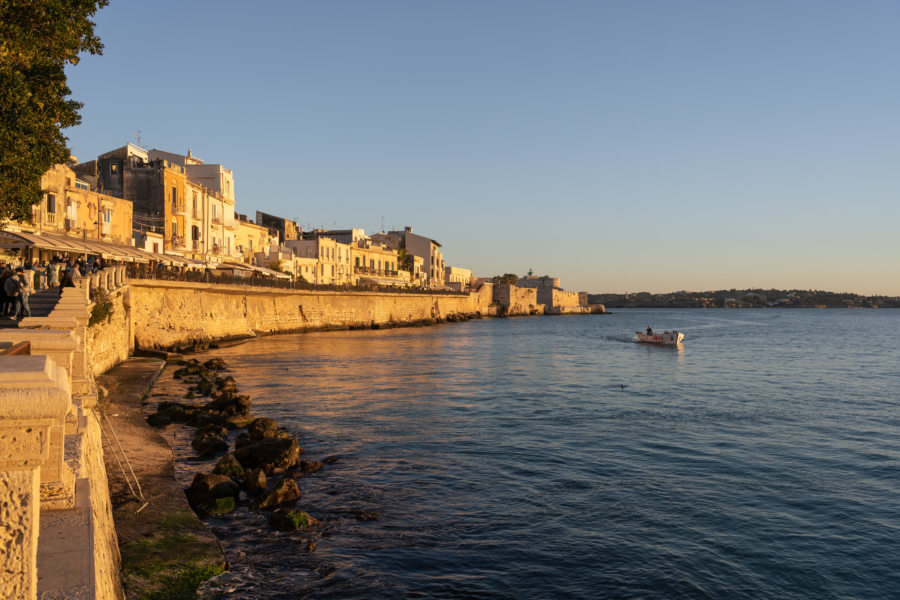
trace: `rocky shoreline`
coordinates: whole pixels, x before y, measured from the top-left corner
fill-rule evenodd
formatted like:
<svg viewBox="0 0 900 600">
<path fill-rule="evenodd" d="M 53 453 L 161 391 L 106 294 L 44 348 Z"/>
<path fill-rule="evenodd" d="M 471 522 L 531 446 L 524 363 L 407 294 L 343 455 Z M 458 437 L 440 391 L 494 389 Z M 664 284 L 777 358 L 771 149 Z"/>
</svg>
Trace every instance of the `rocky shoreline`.
<svg viewBox="0 0 900 600">
<path fill-rule="evenodd" d="M 201 518 L 224 515 L 233 512 L 237 506 L 246 506 L 251 510 L 269 512 L 268 524 L 275 530 L 292 532 L 302 537 L 307 551 L 314 552 L 320 524 L 317 519 L 295 507 L 302 496 L 297 480 L 338 461 L 337 457 L 327 457 L 320 461 L 301 458 L 304 451 L 297 439 L 270 418 L 253 416 L 250 411 L 252 401 L 248 395 L 240 394 L 235 379 L 226 373 L 228 367 L 222 359 L 214 358 L 202 363 L 196 359 L 178 358 L 169 363 L 180 367 L 171 375 L 185 386 L 184 403 L 165 399 L 157 404 L 155 412 L 146 416 L 149 425 L 161 428 L 176 422 L 194 430 L 191 446 L 199 459 L 219 458 L 211 472 L 198 471 L 185 492 L 190 505 Z"/>
</svg>

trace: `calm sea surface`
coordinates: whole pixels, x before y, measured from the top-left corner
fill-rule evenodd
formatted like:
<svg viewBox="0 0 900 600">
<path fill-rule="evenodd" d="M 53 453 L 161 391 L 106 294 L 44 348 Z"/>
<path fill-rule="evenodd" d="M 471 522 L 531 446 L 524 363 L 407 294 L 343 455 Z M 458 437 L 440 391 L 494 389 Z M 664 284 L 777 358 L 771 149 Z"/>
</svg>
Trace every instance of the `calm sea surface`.
<svg viewBox="0 0 900 600">
<path fill-rule="evenodd" d="M 273 336 L 209 354 L 226 358 L 243 392 L 253 395 L 255 413 L 275 418 L 299 437 L 307 458 L 340 457 L 340 461 L 298 481 L 304 496 L 299 505 L 325 525 L 315 553 L 308 553 L 295 536 L 270 532 L 263 516 L 243 508 L 228 517 L 209 521 L 228 552 L 234 570 L 205 592 L 207 597 L 280 598 L 900 598 L 900 310 L 624 310 L 608 315 L 483 320 L 425 328 Z M 659 330 L 676 328 L 688 335 L 682 350 L 635 344 L 633 332 L 649 325 Z M 351 511 L 378 511 L 381 521 L 358 521 Z M 188 435 L 175 430 L 177 454 L 185 458 Z M 200 464 L 181 464 L 178 475 L 187 483 Z"/>
</svg>

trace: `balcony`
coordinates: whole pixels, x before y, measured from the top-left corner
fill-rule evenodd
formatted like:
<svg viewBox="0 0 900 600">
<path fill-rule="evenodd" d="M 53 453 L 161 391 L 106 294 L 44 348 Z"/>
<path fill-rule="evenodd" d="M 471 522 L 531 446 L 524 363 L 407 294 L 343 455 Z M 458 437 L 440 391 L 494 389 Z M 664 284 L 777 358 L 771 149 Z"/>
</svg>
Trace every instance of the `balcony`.
<svg viewBox="0 0 900 600">
<path fill-rule="evenodd" d="M 45 218 L 45 223 L 49 225 L 57 225 L 57 216 L 55 212 L 48 212 L 44 214 Z"/>
<path fill-rule="evenodd" d="M 202 241 L 194 239 L 196 240 L 192 240 L 192 248 L 194 252 L 200 252 L 201 250 L 201 242 Z"/>
<path fill-rule="evenodd" d="M 221 216 L 215 216 L 211 218 L 211 223 L 216 226 L 221 226 L 223 222 L 223 221 Z"/>
<path fill-rule="evenodd" d="M 198 208 L 194 208 L 192 214 L 192 218 L 198 220 L 202 219 L 203 215 L 201 210 Z"/>
<path fill-rule="evenodd" d="M 185 240 L 183 236 L 178 235 L 174 235 L 171 239 L 172 245 L 175 248 L 185 249 Z"/>
</svg>

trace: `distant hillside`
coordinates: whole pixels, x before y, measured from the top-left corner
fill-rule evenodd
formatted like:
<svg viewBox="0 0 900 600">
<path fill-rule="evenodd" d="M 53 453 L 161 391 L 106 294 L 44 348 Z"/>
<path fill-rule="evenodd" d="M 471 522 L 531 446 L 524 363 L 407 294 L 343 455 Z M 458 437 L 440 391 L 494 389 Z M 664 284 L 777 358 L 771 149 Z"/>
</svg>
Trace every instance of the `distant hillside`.
<svg viewBox="0 0 900 600">
<path fill-rule="evenodd" d="M 814 290 L 774 290 L 751 289 L 739 290 L 726 290 L 695 292 L 683 291 L 660 294 L 653 294 L 645 292 L 624 294 L 590 294 L 588 298 L 590 303 L 598 303 L 609 307 L 676 308 L 755 308 L 778 307 L 805 308 L 900 308 L 900 297 L 870 296 Z"/>
</svg>

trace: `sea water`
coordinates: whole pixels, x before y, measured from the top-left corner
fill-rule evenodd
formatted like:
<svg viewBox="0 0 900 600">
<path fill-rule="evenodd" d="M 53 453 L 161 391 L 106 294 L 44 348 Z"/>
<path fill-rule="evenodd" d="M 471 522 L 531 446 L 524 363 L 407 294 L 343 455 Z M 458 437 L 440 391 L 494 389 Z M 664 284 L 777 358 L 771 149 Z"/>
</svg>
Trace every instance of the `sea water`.
<svg viewBox="0 0 900 600">
<path fill-rule="evenodd" d="M 205 589 L 204 597 L 277 598 L 899 598 L 900 586 L 900 310 L 652 310 L 624 309 L 605 315 L 480 320 L 432 327 L 271 336 L 208 354 L 225 358 L 243 393 L 252 394 L 254 413 L 274 418 L 298 437 L 309 458 L 338 457 L 339 461 L 300 479 L 301 508 L 323 522 L 314 553 L 292 535 L 270 531 L 264 514 L 241 507 L 232 515 L 208 521 L 228 553 L 233 571 Z M 682 348 L 637 344 L 633 333 L 649 326 L 686 333 Z M 188 483 L 199 465 L 187 462 L 189 431 L 176 444 L 180 477 Z M 359 521 L 357 511 L 377 512 L 380 520 Z"/>
</svg>

